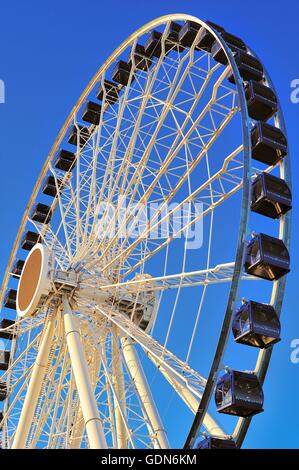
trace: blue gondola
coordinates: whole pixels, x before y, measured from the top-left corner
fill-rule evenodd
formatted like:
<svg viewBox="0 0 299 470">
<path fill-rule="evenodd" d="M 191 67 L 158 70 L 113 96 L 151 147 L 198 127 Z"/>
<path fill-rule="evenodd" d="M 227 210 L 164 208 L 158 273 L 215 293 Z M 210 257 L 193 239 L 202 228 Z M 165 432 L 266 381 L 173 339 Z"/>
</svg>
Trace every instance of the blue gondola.
<svg viewBox="0 0 299 470">
<path fill-rule="evenodd" d="M 197 45 L 196 43 L 197 48 L 202 49 L 208 52 L 211 52 L 212 47 L 215 41 L 215 39 L 214 35 L 209 32 L 206 28 L 202 27 L 198 38 Z M 223 34 L 226 31 L 222 27 L 212 22 L 208 21 L 206 23 L 213 29 L 219 33 Z"/>
<path fill-rule="evenodd" d="M 51 197 L 56 197 L 57 193 L 57 187 L 58 185 L 59 190 L 63 189 L 62 188 L 62 181 L 58 179 L 57 180 L 57 186 L 56 185 L 55 179 L 53 175 L 50 175 L 45 179 L 44 184 L 42 190 L 43 194 L 47 195 Z"/>
<path fill-rule="evenodd" d="M 139 44 L 136 44 L 131 53 L 131 57 L 129 57 L 129 62 L 128 60 L 129 65 L 133 64 L 133 60 L 136 68 L 140 70 L 146 71 L 150 68 L 152 64 L 152 60 L 146 52 L 145 47 Z"/>
<path fill-rule="evenodd" d="M 85 145 L 88 140 L 89 136 L 90 136 L 88 128 L 80 125 L 76 126 L 74 125 L 70 131 L 69 135 L 68 136 L 68 141 L 71 145 L 75 145 L 75 146 L 79 144 L 81 147 Z M 78 134 L 78 129 L 79 131 L 79 137 Z"/>
<path fill-rule="evenodd" d="M 16 303 L 17 291 L 14 289 L 8 289 L 5 294 L 4 301 L 4 306 L 7 308 L 11 309 L 16 310 Z"/>
<path fill-rule="evenodd" d="M 243 51 L 240 50 L 234 53 L 234 58 L 237 66 L 242 79 L 247 81 L 252 80 L 259 82 L 263 80 L 264 76 L 263 67 L 260 61 L 254 56 Z M 227 76 L 228 82 L 235 83 L 234 75 L 232 70 Z"/>
<path fill-rule="evenodd" d="M 14 322 L 16 321 L 4 318 L 0 321 L 0 330 L 3 329 L 13 326 L 16 323 Z M 0 331 L 0 338 L 11 340 L 12 340 L 15 335 L 14 332 L 10 331 Z"/>
<path fill-rule="evenodd" d="M 231 51 L 236 53 L 240 51 L 246 52 L 247 50 L 246 44 L 238 37 L 224 31 L 221 35 L 224 40 Z M 223 49 L 221 44 L 215 40 L 211 49 L 211 52 L 214 60 L 224 65 L 228 63 L 227 57 Z"/>
<path fill-rule="evenodd" d="M 0 401 L 2 401 L 6 399 L 7 395 L 7 386 L 5 381 L 1 380 L 0 381 Z"/>
<path fill-rule="evenodd" d="M 179 33 L 179 43 L 185 47 L 191 47 L 198 33 L 202 26 L 195 22 L 191 21 L 186 21 L 183 25 Z"/>
<path fill-rule="evenodd" d="M 180 30 L 181 32 L 182 27 L 181 25 L 173 21 L 170 24 L 169 29 L 166 35 L 165 42 L 165 48 L 168 53 L 171 49 L 175 49 L 181 52 L 185 49 L 184 48 L 182 44 L 180 44 L 179 36 Z"/>
<path fill-rule="evenodd" d="M 117 83 L 108 80 L 104 80 L 99 87 L 97 91 L 96 96 L 98 100 L 103 101 L 103 100 L 105 96 L 105 101 L 109 103 L 109 104 L 113 104 L 118 101 L 119 95 L 119 91 Z"/>
<path fill-rule="evenodd" d="M 280 341 L 280 337 L 281 327 L 279 318 L 273 306 L 252 301 L 247 301 L 236 311 L 233 322 L 232 329 L 235 340 L 238 343 L 260 348 L 264 349 Z"/>
<path fill-rule="evenodd" d="M 39 234 L 36 233 L 31 231 L 27 231 L 24 235 L 21 241 L 21 248 L 27 251 L 30 251 L 35 245 L 37 243 L 40 241 L 40 237 Z"/>
<path fill-rule="evenodd" d="M 162 33 L 158 31 L 154 30 L 149 35 L 145 43 L 145 51 L 148 57 L 153 57 L 153 56 L 158 58 L 161 56 L 162 50 L 161 44 L 162 38 Z"/>
<path fill-rule="evenodd" d="M 10 358 L 10 351 L 4 350 L 0 350 L 0 370 L 4 370 L 4 371 L 8 369 L 9 362 Z"/>
<path fill-rule="evenodd" d="M 252 158 L 263 163 L 267 165 L 274 165 L 280 161 L 288 152 L 288 145 L 286 137 L 280 129 L 267 123 L 260 121 L 255 124 L 251 131 Z"/>
<path fill-rule="evenodd" d="M 82 113 L 82 120 L 89 123 L 94 125 L 98 125 L 100 121 L 101 113 L 101 105 L 92 101 L 88 101 L 85 106 Z"/>
<path fill-rule="evenodd" d="M 14 262 L 14 263 L 11 271 L 13 275 L 14 278 L 19 279 L 19 278 L 21 275 L 24 264 L 25 263 L 24 260 L 19 259 Z"/>
<path fill-rule="evenodd" d="M 75 163 L 76 159 L 76 155 L 72 152 L 62 149 L 57 154 L 55 158 L 55 162 L 54 164 L 55 168 L 56 168 L 63 171 L 71 171 Z"/>
<path fill-rule="evenodd" d="M 271 88 L 256 81 L 250 80 L 248 83 L 247 81 L 244 88 L 245 94 L 249 116 L 253 119 L 262 121 L 266 121 L 272 117 L 277 111 L 278 107 L 277 98 L 274 92 Z"/>
<path fill-rule="evenodd" d="M 278 279 L 286 274 L 290 271 L 290 257 L 287 249 L 282 240 L 261 233 L 254 236 L 247 246 L 245 261 L 245 269 L 247 273 L 260 278 L 273 281 Z"/>
<path fill-rule="evenodd" d="M 225 414 L 235 415 L 241 417 L 249 417 L 254 415 L 263 411 L 263 407 L 264 397 L 262 388 L 256 375 L 252 373 L 242 372 L 243 371 L 228 370 L 217 382 L 215 396 L 215 400 L 218 412 Z"/>
<path fill-rule="evenodd" d="M 33 221 L 44 224 L 48 224 L 50 221 L 52 217 L 52 210 L 50 206 L 40 203 L 36 203 L 38 204 L 35 204 L 31 212 L 30 217 Z"/>
<path fill-rule="evenodd" d="M 198 449 L 237 449 L 236 444 L 234 440 L 230 439 L 218 438 L 210 436 L 209 436 L 204 439 L 200 441 L 196 447 Z"/>
<path fill-rule="evenodd" d="M 252 197 L 251 210 L 268 217 L 275 219 L 287 213 L 292 207 L 292 194 L 287 184 L 284 180 L 267 173 L 263 172 L 255 178 L 252 184 Z"/>
<path fill-rule="evenodd" d="M 113 81 L 124 86 L 128 84 L 132 68 L 132 64 L 121 60 L 119 61 L 118 61 L 114 68 L 112 72 L 112 77 Z M 135 78 L 133 74 L 132 75 L 131 82 L 133 82 Z"/>
</svg>

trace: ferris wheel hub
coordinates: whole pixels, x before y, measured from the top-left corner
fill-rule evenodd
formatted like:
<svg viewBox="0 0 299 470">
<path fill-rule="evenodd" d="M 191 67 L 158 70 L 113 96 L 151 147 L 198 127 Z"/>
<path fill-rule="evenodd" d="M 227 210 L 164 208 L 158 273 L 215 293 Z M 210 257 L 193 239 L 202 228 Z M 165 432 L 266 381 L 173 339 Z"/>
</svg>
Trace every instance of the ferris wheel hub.
<svg viewBox="0 0 299 470">
<path fill-rule="evenodd" d="M 25 262 L 20 279 L 17 292 L 16 307 L 18 315 L 22 317 L 33 314 L 36 310 L 40 302 L 50 291 L 50 281 L 48 276 L 49 266 L 49 252 L 47 248 L 39 242 L 30 252 Z"/>
<path fill-rule="evenodd" d="M 45 302 L 46 298 L 52 296 L 53 300 L 65 293 L 72 293 L 77 286 L 77 274 L 73 271 L 54 270 L 53 268 L 49 250 L 45 245 L 38 243 L 30 252 L 25 262 L 20 279 L 17 293 L 16 306 L 17 312 L 20 317 L 24 317 L 28 315 L 34 315 L 40 306 Z"/>
</svg>

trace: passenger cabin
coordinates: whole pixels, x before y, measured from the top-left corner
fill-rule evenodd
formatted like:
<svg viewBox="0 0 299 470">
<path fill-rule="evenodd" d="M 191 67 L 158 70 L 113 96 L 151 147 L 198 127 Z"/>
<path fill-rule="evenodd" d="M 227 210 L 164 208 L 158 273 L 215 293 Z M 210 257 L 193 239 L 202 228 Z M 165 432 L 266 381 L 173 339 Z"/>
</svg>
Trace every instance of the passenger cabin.
<svg viewBox="0 0 299 470">
<path fill-rule="evenodd" d="M 251 132 L 252 154 L 252 158 L 265 164 L 271 166 L 276 164 L 287 154 L 288 150 L 288 145 L 286 137 L 280 129 L 267 123 L 260 121 L 258 121 L 252 129 Z"/>
<path fill-rule="evenodd" d="M 40 203 L 36 203 L 33 208 L 30 217 L 33 221 L 43 224 L 48 224 L 50 221 L 52 217 L 52 210 L 50 206 Z"/>
<path fill-rule="evenodd" d="M 264 279 L 273 281 L 279 279 L 290 271 L 290 257 L 287 249 L 282 240 L 261 233 L 254 236 L 247 246 L 245 262 L 245 269 L 248 274 Z"/>
<path fill-rule="evenodd" d="M 179 34 L 178 39 L 180 44 L 185 47 L 191 47 L 193 43 L 194 42 L 199 30 L 201 29 L 201 25 L 195 22 L 191 21 L 186 21 L 183 25 L 179 32 Z"/>
<path fill-rule="evenodd" d="M 0 370 L 2 370 L 4 371 L 8 369 L 10 357 L 10 351 L 6 350 L 0 350 Z"/>
<path fill-rule="evenodd" d="M 254 415 L 263 411 L 263 405 L 264 397 L 262 388 L 256 375 L 252 373 L 230 370 L 217 380 L 215 395 L 215 400 L 218 413 L 233 415 L 241 417 L 249 417 Z"/>
<path fill-rule="evenodd" d="M 292 207 L 292 194 L 286 182 L 282 179 L 270 174 L 263 172 L 255 178 L 252 184 L 252 197 L 251 210 L 255 212 L 271 218 L 276 219 L 287 213 Z"/>
<path fill-rule="evenodd" d="M 181 32 L 182 27 L 181 25 L 173 21 L 170 24 L 168 31 L 166 34 L 165 41 L 165 50 L 167 53 L 171 50 L 174 49 L 180 51 L 178 52 L 182 52 L 184 49 L 183 45 L 180 44 L 179 36 L 180 30 Z"/>
<path fill-rule="evenodd" d="M 27 251 L 29 251 L 40 241 L 40 237 L 39 234 L 36 233 L 31 231 L 27 231 L 24 235 L 21 242 L 21 248 Z"/>
<path fill-rule="evenodd" d="M 196 448 L 199 449 L 237 449 L 236 444 L 234 440 L 230 439 L 218 438 L 210 436 L 209 436 L 199 442 Z"/>
<path fill-rule="evenodd" d="M 280 341 L 280 337 L 281 327 L 279 318 L 273 306 L 267 304 L 259 303 L 252 301 L 246 301 L 236 312 L 234 318 L 232 328 L 233 334 L 236 342 L 242 344 L 263 349 L 267 348 Z"/>
<path fill-rule="evenodd" d="M 213 45 L 215 41 L 215 36 L 206 29 L 206 28 L 202 27 L 200 31 L 200 32 L 197 43 L 197 47 L 198 49 L 202 49 L 210 53 Z M 207 25 L 209 26 L 220 34 L 225 32 L 224 28 L 212 22 L 208 21 L 207 20 Z"/>
<path fill-rule="evenodd" d="M 112 75 L 112 79 L 116 82 L 126 87 L 129 81 L 132 68 L 132 64 L 126 62 L 122 60 L 118 61 L 113 70 Z M 132 73 L 131 84 L 134 80 L 134 76 Z"/>
<path fill-rule="evenodd" d="M 72 152 L 65 150 L 61 149 L 57 154 L 55 160 L 54 166 L 58 169 L 67 172 L 67 171 L 71 171 L 75 163 L 76 159 L 76 155 Z"/>
<path fill-rule="evenodd" d="M 140 45 L 141 44 L 136 44 L 134 48 L 132 49 L 130 58 L 129 59 L 128 63 L 130 66 L 134 64 L 135 68 L 139 69 L 140 70 L 146 71 L 151 67 L 152 63 L 152 61 L 146 52 L 144 46 Z"/>
<path fill-rule="evenodd" d="M 82 120 L 96 126 L 99 125 L 100 120 L 101 116 L 101 107 L 102 106 L 97 103 L 90 101 L 88 101 L 85 106 L 82 113 Z"/>
<path fill-rule="evenodd" d="M 14 278 L 18 279 L 21 275 L 25 261 L 24 263 L 24 260 L 19 259 L 14 262 L 14 263 L 11 271 Z"/>
<path fill-rule="evenodd" d="M 262 81 L 264 77 L 264 73 L 262 64 L 257 58 L 252 55 L 240 50 L 239 50 L 234 54 L 234 58 L 240 74 L 243 80 L 248 81 L 252 80 L 258 82 Z M 232 70 L 227 77 L 228 81 L 232 83 L 235 83 L 234 75 Z"/>
<path fill-rule="evenodd" d="M 221 35 L 224 40 L 229 48 L 230 48 L 232 52 L 247 51 L 247 47 L 243 40 L 238 37 L 224 31 Z M 221 44 L 215 40 L 211 49 L 212 57 L 213 55 L 214 60 L 224 65 L 228 63 L 227 57 L 223 49 Z"/>
<path fill-rule="evenodd" d="M 72 145 L 83 147 L 85 145 L 89 138 L 90 134 L 89 135 L 89 130 L 87 127 L 79 125 L 76 126 L 74 125 L 71 130 L 68 136 L 68 142 Z"/>
<path fill-rule="evenodd" d="M 1 380 L 0 381 L 0 401 L 4 401 L 6 399 L 7 395 L 7 386 L 5 381 Z"/>
<path fill-rule="evenodd" d="M 16 303 L 17 291 L 13 289 L 8 289 L 5 295 L 4 300 L 4 306 L 7 308 L 11 309 L 16 310 Z"/>
<path fill-rule="evenodd" d="M 277 99 L 275 94 L 272 89 L 267 86 L 252 80 L 251 80 L 245 84 L 245 96 L 246 98 L 249 116 L 253 119 L 262 121 L 266 121 L 272 117 L 277 111 Z"/>
<path fill-rule="evenodd" d="M 42 190 L 42 193 L 51 197 L 56 197 L 57 193 L 57 187 L 58 185 L 59 191 L 61 191 L 62 187 L 62 181 L 58 179 L 57 178 L 57 186 L 56 184 L 55 179 L 53 175 L 49 175 L 45 180 Z"/>
<path fill-rule="evenodd" d="M 221 26 L 209 20 L 207 20 L 206 23 L 207 25 L 219 33 L 221 33 L 221 34 L 225 32 L 225 29 Z"/>
<path fill-rule="evenodd" d="M 2 330 L 11 327 L 16 323 L 14 322 L 16 321 L 4 318 L 0 320 L 0 330 Z M 4 331 L 0 331 L 0 338 L 11 340 L 12 340 L 15 335 L 11 328 L 10 330 Z"/>
<path fill-rule="evenodd" d="M 162 51 L 162 33 L 158 31 L 154 30 L 149 35 L 145 43 L 145 51 L 148 57 L 155 57 L 160 58 Z"/>
<path fill-rule="evenodd" d="M 108 80 L 104 80 L 102 84 L 100 85 L 96 94 L 96 96 L 99 101 L 103 101 L 104 100 L 110 104 L 114 104 L 118 100 L 119 96 L 119 91 L 118 86 L 117 84 L 113 82 Z"/>
</svg>

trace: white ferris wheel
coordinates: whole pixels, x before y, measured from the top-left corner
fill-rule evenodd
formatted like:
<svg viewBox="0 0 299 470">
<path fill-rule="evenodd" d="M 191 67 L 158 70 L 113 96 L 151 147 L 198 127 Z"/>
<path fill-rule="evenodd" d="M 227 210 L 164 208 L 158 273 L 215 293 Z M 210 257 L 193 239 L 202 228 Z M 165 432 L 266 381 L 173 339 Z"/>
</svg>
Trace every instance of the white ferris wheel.
<svg viewBox="0 0 299 470">
<path fill-rule="evenodd" d="M 264 399 L 262 388 L 274 344 L 280 339 L 280 314 L 287 272 L 290 268 L 289 252 L 291 195 L 288 147 L 282 112 L 272 82 L 260 60 L 244 41 L 215 24 L 182 13 L 159 18 L 142 27 L 121 44 L 95 74 L 70 113 L 49 154 L 25 211 L 4 276 L 1 293 L 0 360 L 1 439 L 3 448 L 168 448 L 172 446 L 190 448 L 241 447 L 253 415 L 263 411 Z"/>
</svg>

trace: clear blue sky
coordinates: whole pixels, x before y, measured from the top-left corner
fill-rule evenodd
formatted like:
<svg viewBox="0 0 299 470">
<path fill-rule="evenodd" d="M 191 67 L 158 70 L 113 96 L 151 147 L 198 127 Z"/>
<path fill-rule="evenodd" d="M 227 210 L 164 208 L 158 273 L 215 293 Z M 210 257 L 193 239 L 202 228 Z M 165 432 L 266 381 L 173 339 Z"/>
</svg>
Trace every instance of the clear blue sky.
<svg viewBox="0 0 299 470">
<path fill-rule="evenodd" d="M 299 338 L 298 289 L 299 262 L 297 237 L 299 232 L 298 213 L 299 184 L 298 186 L 299 155 L 298 132 L 299 104 L 292 104 L 290 100 L 290 81 L 299 77 L 298 36 L 298 2 L 289 0 L 277 5 L 271 1 L 253 1 L 246 3 L 239 0 L 204 2 L 196 0 L 173 1 L 149 0 L 115 0 L 108 2 L 98 0 L 78 1 L 39 0 L 15 1 L 1 3 L 0 49 L 1 53 L 0 79 L 4 80 L 6 87 L 6 103 L 0 105 L 1 135 L 0 143 L 1 173 L 0 194 L 1 198 L 0 269 L 2 276 L 21 217 L 33 186 L 55 137 L 74 103 L 93 74 L 118 44 L 140 26 L 153 18 L 169 13 L 189 13 L 204 19 L 209 19 L 224 26 L 227 30 L 243 38 L 261 58 L 271 75 L 281 100 L 285 115 L 292 158 L 294 209 L 292 253 L 292 273 L 288 276 L 287 288 L 282 317 L 282 341 L 275 348 L 264 390 L 267 397 L 266 411 L 257 417 L 247 436 L 245 447 L 299 447 L 298 419 L 299 415 L 298 398 L 299 366 L 290 362 L 290 343 L 293 338 Z"/>
</svg>

